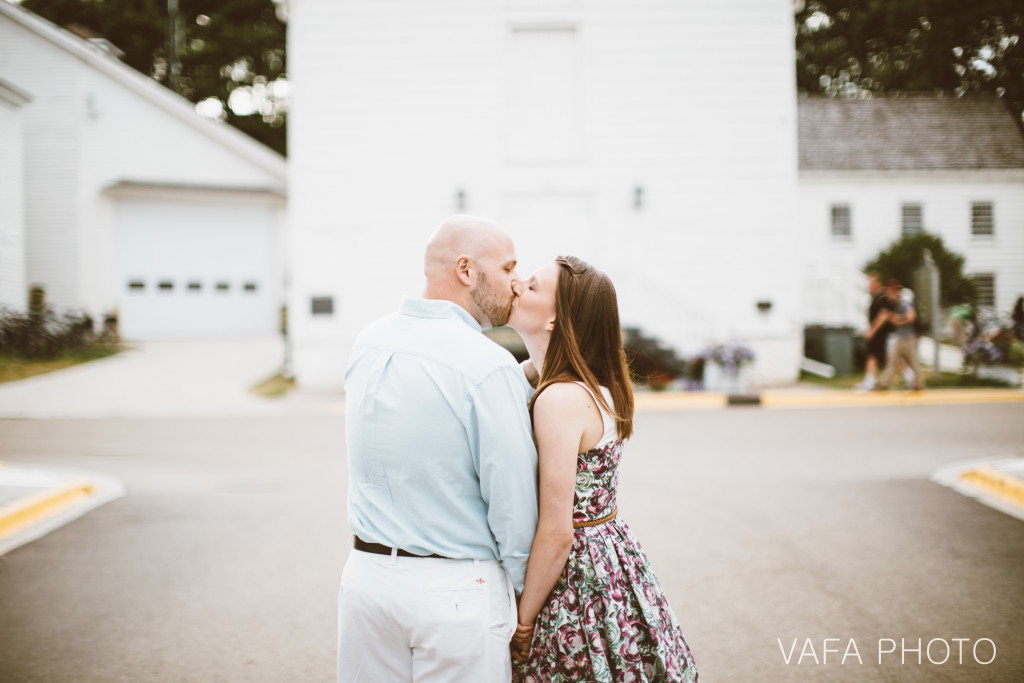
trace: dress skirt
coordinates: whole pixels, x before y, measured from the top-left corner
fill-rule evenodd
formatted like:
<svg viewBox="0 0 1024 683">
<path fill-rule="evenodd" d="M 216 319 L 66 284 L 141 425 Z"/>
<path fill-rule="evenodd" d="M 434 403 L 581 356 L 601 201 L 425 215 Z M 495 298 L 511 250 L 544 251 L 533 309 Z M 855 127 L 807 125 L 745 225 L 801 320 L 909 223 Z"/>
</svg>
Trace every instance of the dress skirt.
<svg viewBox="0 0 1024 683">
<path fill-rule="evenodd" d="M 671 608 L 643 550 L 625 522 L 616 517 L 608 522 L 575 530 L 573 545 L 564 570 L 537 619 L 528 660 L 513 666 L 513 681 L 533 683 L 588 682 L 697 682 L 697 671 L 689 648 Z"/>
</svg>

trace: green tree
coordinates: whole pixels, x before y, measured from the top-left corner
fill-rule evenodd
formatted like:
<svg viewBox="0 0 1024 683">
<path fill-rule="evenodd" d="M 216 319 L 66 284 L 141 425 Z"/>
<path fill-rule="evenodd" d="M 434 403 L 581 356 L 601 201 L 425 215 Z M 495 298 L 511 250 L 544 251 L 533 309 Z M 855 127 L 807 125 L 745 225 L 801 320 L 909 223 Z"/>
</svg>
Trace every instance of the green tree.
<svg viewBox="0 0 1024 683">
<path fill-rule="evenodd" d="M 281 153 L 286 153 L 286 46 L 282 7 L 272 0 L 179 0 L 180 14 L 177 58 L 181 66 L 180 76 L 173 78 L 167 52 L 168 0 L 23 0 L 22 6 L 59 25 L 79 24 L 103 36 L 125 53 L 123 62 L 173 89 L 192 102 L 219 103 L 220 118 Z"/>
<path fill-rule="evenodd" d="M 1024 102 L 1024 4 L 1019 0 L 900 0 L 807 0 L 804 9 L 796 14 L 797 84 L 800 91 L 855 97 L 875 93 L 906 91 L 941 91 L 958 96 L 974 91 L 993 91 L 1004 97 L 1020 123 Z"/>
<path fill-rule="evenodd" d="M 916 280 L 916 274 L 924 265 L 924 251 L 929 250 L 939 271 L 940 285 L 940 304 L 944 307 L 959 303 L 974 303 L 976 294 L 974 282 L 966 277 L 963 269 L 966 258 L 947 249 L 941 237 L 923 232 L 911 235 L 905 235 L 884 249 L 864 266 L 865 271 L 877 271 L 884 281 L 890 278 L 895 278 L 906 285 L 913 286 Z"/>
</svg>

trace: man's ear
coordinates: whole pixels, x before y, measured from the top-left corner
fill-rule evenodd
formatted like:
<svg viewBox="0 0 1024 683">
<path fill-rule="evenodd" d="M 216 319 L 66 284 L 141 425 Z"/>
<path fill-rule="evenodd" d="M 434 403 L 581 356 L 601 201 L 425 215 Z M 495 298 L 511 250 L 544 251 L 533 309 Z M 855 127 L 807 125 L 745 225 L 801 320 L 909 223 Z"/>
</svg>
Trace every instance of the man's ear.
<svg viewBox="0 0 1024 683">
<path fill-rule="evenodd" d="M 466 255 L 460 255 L 456 261 L 456 275 L 464 285 L 471 286 L 475 273 L 475 265 L 470 257 Z"/>
</svg>

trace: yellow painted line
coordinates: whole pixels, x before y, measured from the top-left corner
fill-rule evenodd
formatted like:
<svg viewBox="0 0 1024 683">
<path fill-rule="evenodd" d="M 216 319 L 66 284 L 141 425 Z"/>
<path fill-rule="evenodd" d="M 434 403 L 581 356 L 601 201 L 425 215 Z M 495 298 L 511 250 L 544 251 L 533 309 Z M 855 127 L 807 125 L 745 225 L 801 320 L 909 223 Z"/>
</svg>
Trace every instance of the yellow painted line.
<svg viewBox="0 0 1024 683">
<path fill-rule="evenodd" d="M 1024 402 L 1024 391 L 1013 389 L 928 389 L 918 392 L 908 392 L 904 390 L 857 393 L 841 390 L 802 391 L 798 390 L 776 390 L 766 389 L 759 393 L 761 406 L 773 408 L 822 407 L 862 407 Z M 635 409 L 647 411 L 690 409 L 718 409 L 728 406 L 728 396 L 724 393 L 667 391 L 663 392 L 636 392 L 635 397 Z"/>
<path fill-rule="evenodd" d="M 837 391 L 807 392 L 766 390 L 761 393 L 762 405 L 766 407 L 857 406 L 890 406 L 929 405 L 1016 402 L 1024 402 L 1024 391 L 1014 390 L 964 390 L 928 389 L 917 392 L 908 392 L 897 390 L 891 390 L 887 392 L 866 392 L 861 394 Z"/>
<path fill-rule="evenodd" d="M 959 475 L 961 479 L 981 488 L 1007 502 L 1024 507 L 1024 479 L 996 470 L 991 467 L 981 467 L 968 470 Z"/>
<path fill-rule="evenodd" d="M 653 392 L 651 393 L 635 393 L 634 398 L 634 405 L 636 410 L 664 410 L 687 409 L 713 409 L 722 408 L 727 405 L 727 395 L 723 393 L 709 392 Z"/>
<path fill-rule="evenodd" d="M 50 489 L 35 493 L 0 507 L 0 539 L 10 536 L 32 525 L 52 517 L 77 502 L 91 495 L 94 491 L 93 483 L 86 481 L 80 481 L 62 487 Z"/>
</svg>

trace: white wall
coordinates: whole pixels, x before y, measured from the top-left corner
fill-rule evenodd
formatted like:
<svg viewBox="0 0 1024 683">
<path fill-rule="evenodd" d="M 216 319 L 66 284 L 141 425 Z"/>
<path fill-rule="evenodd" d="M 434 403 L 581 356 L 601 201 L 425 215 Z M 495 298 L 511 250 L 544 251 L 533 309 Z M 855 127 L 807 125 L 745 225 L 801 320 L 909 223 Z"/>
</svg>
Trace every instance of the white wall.
<svg viewBox="0 0 1024 683">
<path fill-rule="evenodd" d="M 97 316 L 117 308 L 121 291 L 116 264 L 114 201 L 104 190 L 121 181 L 178 185 L 282 189 L 286 178 L 283 158 L 223 123 L 200 119 L 188 102 L 125 65 L 47 23 L 16 8 L 1 7 L 0 20 L 0 77 L 19 84 L 33 94 L 32 116 L 25 119 L 25 199 L 28 282 L 45 284 L 49 303 L 59 307 L 83 307 Z M 280 232 L 284 221 L 278 202 L 262 204 Z"/>
<path fill-rule="evenodd" d="M 809 258 L 804 269 L 804 314 L 808 322 L 864 328 L 867 302 L 862 271 L 864 264 L 901 236 L 902 203 L 921 203 L 925 231 L 940 235 L 949 249 L 966 257 L 965 273 L 994 273 L 996 277 L 996 306 L 1006 312 L 1024 291 L 1024 172 L 965 172 L 921 175 L 839 174 L 802 174 L 800 182 L 800 207 L 802 230 Z M 988 200 L 994 204 L 994 234 L 991 238 L 971 235 L 971 203 Z M 848 204 L 851 208 L 851 237 L 846 239 L 830 237 L 832 204 Z"/>
<path fill-rule="evenodd" d="M 801 341 L 796 207 L 796 107 L 793 68 L 792 4 L 786 0 L 732 0 L 714 3 L 606 2 L 600 4 L 450 1 L 418 5 L 393 1 L 297 0 L 290 9 L 289 69 L 295 95 L 290 113 L 290 214 L 294 283 L 291 299 L 297 377 L 304 386 L 339 387 L 350 344 L 363 325 L 397 307 L 401 294 L 418 295 L 422 286 L 422 247 L 437 221 L 458 210 L 457 192 L 465 192 L 465 211 L 499 219 L 516 239 L 523 275 L 559 253 L 575 253 L 610 273 L 617 285 L 624 324 L 637 325 L 683 351 L 694 352 L 708 342 L 741 339 L 765 348 L 754 381 L 784 381 L 795 377 Z M 334 296 L 334 317 L 309 316 L 310 296 Z M 758 300 L 772 301 L 770 313 L 757 313 Z M 634 208 L 636 186 L 642 187 L 642 207 Z"/>
<path fill-rule="evenodd" d="M 77 65 L 60 50 L 26 31 L 22 27 L 0 16 L 0 76 L 33 94 L 32 115 L 23 121 L 25 239 L 27 286 L 45 283 L 48 303 L 74 306 L 81 305 L 75 288 L 79 277 L 77 258 L 78 244 L 76 202 L 78 183 L 78 170 L 74 153 L 78 144 L 74 83 Z"/>
<path fill-rule="evenodd" d="M 29 102 L 26 94 L 0 83 L 0 208 L 0 283 L 0 307 L 9 306 L 22 309 L 26 302 L 24 226 L 23 121 L 25 106 Z"/>
</svg>

